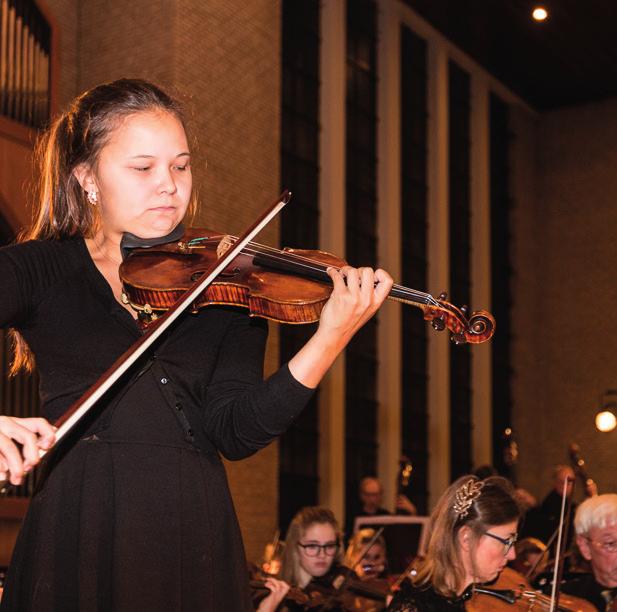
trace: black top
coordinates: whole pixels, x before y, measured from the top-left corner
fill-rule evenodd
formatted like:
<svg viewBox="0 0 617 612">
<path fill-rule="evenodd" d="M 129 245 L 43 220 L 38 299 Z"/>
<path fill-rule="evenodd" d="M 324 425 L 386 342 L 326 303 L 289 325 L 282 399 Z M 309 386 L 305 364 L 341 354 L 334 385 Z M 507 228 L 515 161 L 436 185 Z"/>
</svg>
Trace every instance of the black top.
<svg viewBox="0 0 617 612">
<path fill-rule="evenodd" d="M 232 308 L 210 307 L 195 315 L 184 314 L 136 367 L 107 394 L 58 459 L 48 479 L 32 501 L 14 553 L 2 601 L 1 610 L 237 610 L 251 609 L 243 548 L 220 454 L 232 460 L 247 457 L 281 434 L 301 411 L 312 391 L 293 379 L 286 365 L 266 381 L 262 380 L 267 323 Z M 141 336 L 133 317 L 116 301 L 109 286 L 93 262 L 82 238 L 61 241 L 34 241 L 0 249 L 0 277 L 4 280 L 0 300 L 0 327 L 16 326 L 35 354 L 41 376 L 42 413 L 53 421 L 84 393 L 113 362 Z"/>
<path fill-rule="evenodd" d="M 602 612 L 609 609 L 608 604 L 617 598 L 617 588 L 612 589 L 604 586 L 598 583 L 593 574 L 572 574 L 561 584 L 560 591 L 566 594 L 572 595 L 587 600 Z M 550 594 L 552 587 L 552 580 L 548 577 L 543 577 L 538 580 L 537 584 L 545 593 Z"/>
<path fill-rule="evenodd" d="M 401 588 L 395 595 L 387 610 L 391 612 L 456 612 L 465 610 L 465 602 L 471 597 L 473 592 L 471 586 L 459 597 L 449 598 L 442 595 L 435 591 L 431 585 L 413 586 L 409 580 L 405 580 L 401 585 Z"/>
</svg>

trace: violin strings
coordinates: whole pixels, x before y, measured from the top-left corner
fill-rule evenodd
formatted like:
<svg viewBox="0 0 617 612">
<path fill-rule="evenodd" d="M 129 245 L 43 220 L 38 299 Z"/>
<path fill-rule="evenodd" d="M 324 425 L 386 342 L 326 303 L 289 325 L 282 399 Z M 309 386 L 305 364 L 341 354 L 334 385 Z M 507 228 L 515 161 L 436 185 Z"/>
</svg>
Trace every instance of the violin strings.
<svg viewBox="0 0 617 612">
<path fill-rule="evenodd" d="M 330 266 L 299 254 L 288 252 L 265 245 L 254 242 L 249 242 L 243 251 L 252 255 L 262 255 L 268 258 L 272 261 L 286 263 L 291 263 L 295 265 L 300 269 L 320 273 L 327 277 L 326 270 L 329 266 L 340 271 L 340 267 L 334 265 Z M 428 305 L 440 306 L 439 304 L 430 294 L 402 286 L 394 283 L 391 292 L 396 297 L 417 302 L 419 301 Z M 189 244 L 196 242 L 200 242 L 208 239 L 198 238 L 190 240 Z M 232 240 L 237 240 L 236 236 L 228 236 Z"/>
</svg>

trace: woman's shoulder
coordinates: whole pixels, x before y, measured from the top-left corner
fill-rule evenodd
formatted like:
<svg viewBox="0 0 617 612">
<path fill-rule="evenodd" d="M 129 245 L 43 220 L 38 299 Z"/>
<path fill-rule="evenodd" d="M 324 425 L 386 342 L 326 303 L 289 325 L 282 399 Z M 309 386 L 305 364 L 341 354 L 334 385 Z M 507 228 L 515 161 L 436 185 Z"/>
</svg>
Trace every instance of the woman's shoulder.
<svg viewBox="0 0 617 612">
<path fill-rule="evenodd" d="M 88 253 L 82 238 L 72 238 L 64 240 L 31 240 L 7 246 L 0 248 L 0 275 L 3 279 L 7 289 L 17 293 L 28 303 L 40 296 L 60 279 L 80 273 L 85 263 L 84 253 Z"/>
<path fill-rule="evenodd" d="M 85 246 L 82 238 L 77 237 L 60 240 L 29 240 L 1 247 L 0 250 L 0 256 L 5 260 L 9 260 L 16 265 L 27 266 L 35 266 L 48 267 L 59 260 L 79 262 L 82 261 L 83 252 L 81 247 Z"/>
</svg>

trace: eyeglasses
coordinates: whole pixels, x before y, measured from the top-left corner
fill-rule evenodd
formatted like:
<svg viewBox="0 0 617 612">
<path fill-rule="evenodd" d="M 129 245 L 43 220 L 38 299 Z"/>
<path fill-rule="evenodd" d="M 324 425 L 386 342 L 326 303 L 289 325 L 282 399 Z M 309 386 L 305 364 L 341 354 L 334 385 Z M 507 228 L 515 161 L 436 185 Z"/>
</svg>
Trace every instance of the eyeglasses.
<svg viewBox="0 0 617 612">
<path fill-rule="evenodd" d="M 585 539 L 592 544 L 597 548 L 599 548 L 608 553 L 617 553 L 617 541 L 610 541 L 602 542 L 594 540 L 590 538 L 586 537 Z"/>
<path fill-rule="evenodd" d="M 516 542 L 518 538 L 518 534 L 514 534 L 508 538 L 503 538 L 487 531 L 485 531 L 484 534 L 500 542 L 504 545 L 504 551 L 503 553 L 505 557 L 508 554 L 512 547 Z"/>
<path fill-rule="evenodd" d="M 307 544 L 297 543 L 304 551 L 307 556 L 312 557 L 317 557 L 322 550 L 326 556 L 333 556 L 336 552 L 338 548 L 338 542 L 329 542 L 325 544 L 317 544 L 311 543 Z"/>
</svg>

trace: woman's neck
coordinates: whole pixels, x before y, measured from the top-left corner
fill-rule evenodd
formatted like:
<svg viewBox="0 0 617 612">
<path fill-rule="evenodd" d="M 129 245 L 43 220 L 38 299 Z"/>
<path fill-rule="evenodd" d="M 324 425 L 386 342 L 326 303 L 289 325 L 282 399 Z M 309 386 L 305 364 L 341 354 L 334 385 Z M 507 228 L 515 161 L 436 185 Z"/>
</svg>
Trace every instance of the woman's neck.
<svg viewBox="0 0 617 612">
<path fill-rule="evenodd" d="M 464 581 L 463 581 L 461 586 L 458 588 L 457 592 L 457 596 L 461 596 L 470 585 L 474 583 L 474 579 L 473 576 L 466 574 Z"/>
<path fill-rule="evenodd" d="M 118 266 L 121 264 L 122 260 L 120 245 L 121 236 L 117 236 L 105 233 L 101 230 L 91 239 L 92 249 L 94 257 L 103 259 Z"/>
<path fill-rule="evenodd" d="M 313 576 L 307 572 L 304 568 L 300 566 L 298 573 L 299 582 L 298 586 L 302 589 L 306 587 L 313 578 Z"/>
</svg>

